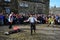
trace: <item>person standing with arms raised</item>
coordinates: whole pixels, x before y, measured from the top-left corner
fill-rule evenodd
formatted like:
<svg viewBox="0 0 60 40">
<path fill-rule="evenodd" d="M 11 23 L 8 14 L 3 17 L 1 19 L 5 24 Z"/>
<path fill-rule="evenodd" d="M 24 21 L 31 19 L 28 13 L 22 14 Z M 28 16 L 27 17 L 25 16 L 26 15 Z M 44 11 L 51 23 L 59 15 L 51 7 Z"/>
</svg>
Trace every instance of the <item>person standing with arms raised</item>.
<svg viewBox="0 0 60 40">
<path fill-rule="evenodd" d="M 33 29 L 35 34 L 36 28 L 35 22 L 36 23 L 37 22 L 41 22 L 37 20 L 34 16 L 34 15 L 31 14 L 29 18 L 27 18 L 29 19 L 23 22 L 28 22 L 29 20 L 31 29 L 31 36 L 33 32 Z"/>
</svg>

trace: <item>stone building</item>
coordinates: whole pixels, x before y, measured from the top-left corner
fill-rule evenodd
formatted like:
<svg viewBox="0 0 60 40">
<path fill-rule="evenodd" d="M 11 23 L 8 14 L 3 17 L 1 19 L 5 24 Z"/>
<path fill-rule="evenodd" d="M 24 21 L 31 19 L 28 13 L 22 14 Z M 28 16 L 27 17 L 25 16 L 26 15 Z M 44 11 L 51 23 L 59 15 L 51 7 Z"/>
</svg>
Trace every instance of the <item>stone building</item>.
<svg viewBox="0 0 60 40">
<path fill-rule="evenodd" d="M 55 7 L 51 7 L 49 11 L 49 13 L 54 14 L 60 15 L 60 7 L 59 7 L 53 6 Z"/>
<path fill-rule="evenodd" d="M 49 12 L 49 0 L 18 0 L 19 5 L 18 8 L 19 11 L 17 12 L 22 13 L 43 13 L 48 14 Z"/>
<path fill-rule="evenodd" d="M 46 13 L 44 14 L 49 13 L 49 0 L 0 0 L 0 9 L 6 10 L 5 11 L 6 13 L 10 13 L 11 10 L 14 10 L 20 13 Z"/>
<path fill-rule="evenodd" d="M 18 2 L 15 0 L 0 0 L 0 12 L 1 10 L 5 12 L 5 13 L 9 13 L 13 10 L 18 9 Z"/>
</svg>

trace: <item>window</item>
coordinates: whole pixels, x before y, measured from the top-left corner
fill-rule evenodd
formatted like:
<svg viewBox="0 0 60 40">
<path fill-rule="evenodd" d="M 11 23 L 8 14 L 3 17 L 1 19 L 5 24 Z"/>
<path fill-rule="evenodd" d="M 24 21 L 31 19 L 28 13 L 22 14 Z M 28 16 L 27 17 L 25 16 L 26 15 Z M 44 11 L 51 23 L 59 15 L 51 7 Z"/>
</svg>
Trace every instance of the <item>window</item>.
<svg viewBox="0 0 60 40">
<path fill-rule="evenodd" d="M 19 3 L 20 7 L 28 7 L 28 4 L 23 2 Z"/>
<path fill-rule="evenodd" d="M 1 0 L 0 1 L 1 3 Z"/>
<path fill-rule="evenodd" d="M 5 7 L 5 12 L 9 14 L 10 14 L 10 10 L 11 11 L 9 7 Z"/>
<path fill-rule="evenodd" d="M 3 0 L 6 2 L 11 2 L 11 0 Z"/>
</svg>

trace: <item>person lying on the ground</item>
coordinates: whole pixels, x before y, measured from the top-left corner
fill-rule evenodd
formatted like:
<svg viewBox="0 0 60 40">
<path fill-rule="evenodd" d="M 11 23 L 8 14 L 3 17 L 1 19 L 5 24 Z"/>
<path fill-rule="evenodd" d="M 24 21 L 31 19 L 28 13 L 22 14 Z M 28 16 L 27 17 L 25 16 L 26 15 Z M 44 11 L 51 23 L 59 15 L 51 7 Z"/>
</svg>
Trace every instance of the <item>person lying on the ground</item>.
<svg viewBox="0 0 60 40">
<path fill-rule="evenodd" d="M 11 31 L 3 33 L 6 35 L 7 35 L 20 32 L 21 30 L 18 26 L 14 26 Z"/>
</svg>

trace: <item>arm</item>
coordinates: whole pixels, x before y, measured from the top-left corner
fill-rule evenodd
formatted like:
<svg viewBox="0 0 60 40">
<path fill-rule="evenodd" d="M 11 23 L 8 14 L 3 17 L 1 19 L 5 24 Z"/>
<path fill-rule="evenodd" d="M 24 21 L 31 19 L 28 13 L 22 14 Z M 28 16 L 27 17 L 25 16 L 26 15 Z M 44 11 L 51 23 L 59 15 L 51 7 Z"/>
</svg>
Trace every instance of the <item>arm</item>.
<svg viewBox="0 0 60 40">
<path fill-rule="evenodd" d="M 24 22 L 28 22 L 30 19 L 29 17 L 27 21 L 26 19 Z"/>
<path fill-rule="evenodd" d="M 41 22 L 40 21 L 35 18 L 36 23 L 37 22 Z"/>
</svg>

